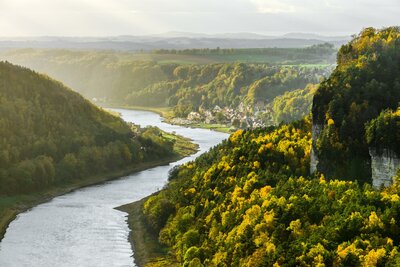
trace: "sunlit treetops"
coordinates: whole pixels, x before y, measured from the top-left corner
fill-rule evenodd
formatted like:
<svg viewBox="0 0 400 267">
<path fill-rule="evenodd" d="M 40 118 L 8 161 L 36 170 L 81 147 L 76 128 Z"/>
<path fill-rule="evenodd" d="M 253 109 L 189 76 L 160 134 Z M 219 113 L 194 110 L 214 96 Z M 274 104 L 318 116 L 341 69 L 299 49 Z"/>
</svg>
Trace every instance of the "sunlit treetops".
<svg viewBox="0 0 400 267">
<path fill-rule="evenodd" d="M 351 42 L 351 48 L 341 48 L 341 59 L 333 75 L 319 86 L 314 100 L 313 122 L 324 127 L 317 143 L 319 156 L 328 174 L 309 174 L 311 138 L 311 121 L 307 118 L 299 122 L 264 129 L 240 130 L 231 135 L 229 139 L 195 160 L 173 170 L 168 185 L 159 193 L 151 197 L 145 205 L 143 212 L 147 222 L 156 221 L 157 227 L 149 227 L 182 266 L 278 266 L 400 266 L 399 245 L 400 241 L 399 212 L 400 203 L 399 174 L 394 184 L 382 190 L 375 190 L 370 184 L 356 181 L 345 181 L 350 177 L 365 177 L 369 157 L 368 146 L 386 146 L 397 138 L 397 111 L 384 111 L 387 107 L 396 110 L 398 103 L 399 84 L 398 40 L 387 41 L 389 35 L 397 38 L 398 28 L 390 28 L 379 31 L 367 29 Z M 383 48 L 364 65 L 360 65 L 360 54 L 368 56 L 371 51 L 363 42 Z M 392 75 L 386 80 L 387 71 Z M 389 129 L 389 135 L 384 134 Z"/>
<path fill-rule="evenodd" d="M 173 252 L 177 260 L 186 266 L 199 262 L 208 266 L 274 266 L 322 265 L 353 266 L 387 264 L 396 264 L 399 258 L 398 250 L 400 229 L 397 224 L 400 218 L 397 211 L 400 201 L 397 183 L 381 192 L 374 189 L 369 185 L 361 186 L 357 182 L 334 180 L 327 180 L 324 176 L 310 177 L 308 171 L 310 147 L 310 122 L 304 121 L 299 123 L 261 130 L 248 131 L 240 130 L 231 135 L 228 140 L 197 159 L 174 170 L 171 175 L 170 182 L 164 190 L 149 199 L 144 206 L 144 215 L 152 230 L 159 235 L 159 240 Z"/>
<path fill-rule="evenodd" d="M 384 110 L 389 109 L 396 110 L 400 101 L 400 30 L 397 26 L 378 30 L 370 28 L 365 29 L 350 42 L 339 50 L 338 57 L 338 65 L 329 78 L 321 83 L 314 97 L 312 111 L 314 124 L 319 125 L 323 128 L 321 134 L 318 139 L 316 152 L 319 158 L 318 169 L 330 177 L 369 182 L 371 175 L 369 149 L 366 136 L 365 124 L 377 117 Z"/>
</svg>

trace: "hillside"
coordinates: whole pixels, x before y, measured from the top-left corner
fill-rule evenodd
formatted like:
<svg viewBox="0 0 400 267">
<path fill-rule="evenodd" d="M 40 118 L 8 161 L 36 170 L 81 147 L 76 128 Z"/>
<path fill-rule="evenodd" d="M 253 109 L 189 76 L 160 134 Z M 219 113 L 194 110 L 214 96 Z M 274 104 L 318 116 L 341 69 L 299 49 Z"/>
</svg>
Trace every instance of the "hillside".
<svg viewBox="0 0 400 267">
<path fill-rule="evenodd" d="M 170 82 L 179 80 L 183 78 L 174 75 L 174 70 L 181 66 L 194 65 L 195 69 L 210 68 L 215 64 L 231 66 L 235 63 L 277 65 L 305 65 L 316 66 L 333 64 L 335 50 L 328 44 L 304 48 L 286 49 L 273 48 L 269 49 L 198 49 L 176 50 L 155 50 L 151 52 L 135 53 L 108 51 L 83 51 L 50 49 L 50 50 L 31 49 L 5 50 L 0 53 L 0 58 L 47 74 L 61 81 L 88 98 L 104 98 L 108 101 L 121 102 L 130 93 L 138 92 L 151 85 L 156 85 L 160 82 Z"/>
<path fill-rule="evenodd" d="M 400 220 L 398 212 L 400 187 L 397 183 L 383 191 L 374 190 L 370 185 L 361 186 L 357 183 L 334 180 L 327 181 L 323 176 L 311 177 L 308 170 L 311 144 L 311 123 L 307 119 L 300 122 L 275 128 L 235 132 L 228 140 L 192 162 L 175 169 L 171 174 L 168 186 L 156 195 L 150 197 L 142 203 L 142 217 L 150 236 L 162 243 L 151 255 L 156 255 L 158 259 L 152 258 L 137 259 L 145 266 L 160 266 L 177 263 L 187 266 L 258 266 L 386 266 L 395 266 L 400 263 L 400 256 L 398 252 L 400 229 L 396 221 Z M 130 213 L 139 215 L 131 208 Z M 137 229 L 137 224 L 130 226 Z"/>
<path fill-rule="evenodd" d="M 313 97 L 318 88 L 318 85 L 309 84 L 303 89 L 299 89 L 292 91 L 285 92 L 285 93 L 276 97 L 272 103 L 272 110 L 273 122 L 277 125 L 282 122 L 287 123 L 297 120 L 299 120 L 306 116 L 310 114 L 312 105 Z"/>
<path fill-rule="evenodd" d="M 195 160 L 177 168 L 171 172 L 168 185 L 159 193 L 125 208 L 131 214 L 129 220 L 131 229 L 144 229 L 145 237 L 152 241 L 149 252 L 137 260 L 145 266 L 162 266 L 168 264 L 190 266 L 400 266 L 399 244 L 400 171 L 400 163 L 394 167 L 394 178 L 390 177 L 385 186 L 367 183 L 365 173 L 371 173 L 371 165 L 376 166 L 376 157 L 368 152 L 372 147 L 378 156 L 389 149 L 395 154 L 399 151 L 399 111 L 385 109 L 389 107 L 396 109 L 398 105 L 398 78 L 400 33 L 398 28 L 389 28 L 384 30 L 367 29 L 340 50 L 338 66 L 330 78 L 323 82 L 317 90 L 313 108 L 313 121 L 308 116 L 297 122 L 279 126 L 252 130 L 237 130 L 229 139 Z M 317 150 L 320 162 L 317 173 L 310 174 L 311 147 Z M 315 125 L 322 125 L 321 139 L 313 140 L 316 136 Z M 304 94 L 297 92 L 291 97 L 302 99 Z M 386 175 L 384 170 L 379 172 L 373 169 L 372 173 Z M 132 243 L 140 245 L 140 239 L 135 239 Z M 325 170 L 319 166 L 331 166 Z M 132 213 L 142 219 L 134 219 Z"/>
<path fill-rule="evenodd" d="M 371 163 L 365 129 L 365 124 L 379 115 L 383 110 L 388 109 L 396 110 L 400 101 L 400 29 L 396 26 L 379 31 L 372 28 L 367 28 L 348 44 L 343 46 L 338 53 L 338 65 L 330 77 L 321 84 L 314 98 L 312 111 L 313 115 L 314 137 L 314 149 L 318 162 L 317 169 L 330 177 L 352 180 L 371 181 Z M 388 144 L 388 148 L 396 144 Z"/>
<path fill-rule="evenodd" d="M 288 92 L 303 88 L 310 83 L 319 83 L 322 78 L 329 76 L 334 50 L 329 44 L 298 49 L 198 49 L 176 50 L 156 50 L 149 54 L 143 53 L 130 53 L 54 50 L 18 50 L 2 53 L 2 57 L 50 75 L 62 81 L 87 97 L 103 104 L 149 107 L 166 107 L 173 111 L 173 117 L 183 118 L 191 123 L 201 122 L 209 124 L 216 123 L 242 128 L 273 124 L 279 116 L 273 112 L 272 105 L 274 98 Z M 195 112 L 192 117 L 187 117 L 191 112 Z"/>
<path fill-rule="evenodd" d="M 121 174 L 153 164 L 172 160 L 180 156 L 175 150 L 175 138 L 167 135 L 156 128 L 146 128 L 142 129 L 138 126 L 129 125 L 119 118 L 95 106 L 78 94 L 56 81 L 27 69 L 4 62 L 0 62 L 0 200 L 0 225 L 1 231 L 3 226 L 4 213 L 15 208 L 15 203 L 24 204 L 17 196 L 40 192 L 44 194 L 48 190 L 69 186 L 78 187 L 85 184 L 99 182 L 116 175 Z"/>
<path fill-rule="evenodd" d="M 6 63 L 0 63 L 0 78 L 2 82 L 0 88 L 1 103 L 0 107 L 1 149 L 0 158 L 1 174 L 0 178 L 1 184 L 6 185 L 1 187 L 1 193 L 27 192 L 71 179 L 81 179 L 86 176 L 117 169 L 126 165 L 151 160 L 156 160 L 172 154 L 171 144 L 142 139 L 141 134 L 135 134 L 130 127 L 120 119 L 96 107 L 76 93 L 66 88 L 60 83 L 26 69 Z M 146 152 L 140 147 L 147 147 Z"/>
</svg>

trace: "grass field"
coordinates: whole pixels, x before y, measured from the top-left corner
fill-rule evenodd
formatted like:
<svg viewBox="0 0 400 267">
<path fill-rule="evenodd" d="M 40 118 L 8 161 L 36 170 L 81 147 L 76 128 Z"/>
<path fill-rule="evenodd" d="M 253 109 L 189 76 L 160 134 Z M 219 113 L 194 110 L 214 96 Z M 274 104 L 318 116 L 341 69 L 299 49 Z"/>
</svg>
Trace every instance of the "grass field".
<svg viewBox="0 0 400 267">
<path fill-rule="evenodd" d="M 157 55 L 159 54 L 130 54 L 129 57 L 133 60 L 154 61 L 160 64 L 176 64 L 180 65 L 201 64 L 226 63 L 242 62 L 243 63 L 264 63 L 278 65 L 329 65 L 333 63 L 326 59 L 312 59 L 310 60 L 293 58 L 293 59 L 283 56 L 277 56 L 265 54 L 265 55 L 242 54 L 232 55 L 187 55 L 165 54 Z"/>
<path fill-rule="evenodd" d="M 235 129 L 231 127 L 229 127 L 223 124 L 215 124 L 197 123 L 192 123 L 194 124 L 184 125 L 184 126 L 196 128 L 199 128 L 208 129 L 220 132 L 227 133 L 231 133 L 235 131 Z"/>
<path fill-rule="evenodd" d="M 232 49 L 227 52 L 215 53 L 206 52 L 194 49 L 192 52 L 182 51 L 168 51 L 160 53 L 156 51 L 132 52 L 128 52 L 93 50 L 89 51 L 85 50 L 78 50 L 74 51 L 62 49 L 17 49 L 0 51 L 0 59 L 7 60 L 18 59 L 19 62 L 27 62 L 36 60 L 55 61 L 68 59 L 68 64 L 76 63 L 87 57 L 92 58 L 99 58 L 106 61 L 112 62 L 127 63 L 137 61 L 153 61 L 162 64 L 175 64 L 179 65 L 198 64 L 227 63 L 239 62 L 246 63 L 264 63 L 278 65 L 297 65 L 334 64 L 336 51 L 326 52 L 320 54 L 300 48 L 250 48 L 248 49 Z"/>
</svg>

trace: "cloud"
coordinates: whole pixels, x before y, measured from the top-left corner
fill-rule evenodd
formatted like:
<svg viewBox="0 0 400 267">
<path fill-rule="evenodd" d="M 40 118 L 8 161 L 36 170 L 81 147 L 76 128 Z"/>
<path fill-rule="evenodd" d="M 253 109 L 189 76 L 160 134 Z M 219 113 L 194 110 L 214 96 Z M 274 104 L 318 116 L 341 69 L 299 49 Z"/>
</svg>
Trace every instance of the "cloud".
<svg viewBox="0 0 400 267">
<path fill-rule="evenodd" d="M 398 15 L 400 11 L 400 0 L 331 0 L 157 0 L 0 0 L 0 35 L 6 36 L 31 35 L 81 35 L 81 36 L 130 34 L 135 35 L 157 33 L 167 31 L 182 31 L 211 33 L 222 32 L 255 32 L 271 34 L 278 34 L 288 32 L 314 32 L 328 34 L 356 33 L 364 27 L 379 27 L 399 24 Z"/>
<path fill-rule="evenodd" d="M 291 13 L 295 12 L 297 8 L 296 7 L 295 5 L 291 3 L 286 3 L 290 1 L 270 0 L 250 0 L 250 4 L 251 2 L 256 8 L 257 12 L 262 13 L 271 13 L 275 14 L 282 13 Z"/>
</svg>

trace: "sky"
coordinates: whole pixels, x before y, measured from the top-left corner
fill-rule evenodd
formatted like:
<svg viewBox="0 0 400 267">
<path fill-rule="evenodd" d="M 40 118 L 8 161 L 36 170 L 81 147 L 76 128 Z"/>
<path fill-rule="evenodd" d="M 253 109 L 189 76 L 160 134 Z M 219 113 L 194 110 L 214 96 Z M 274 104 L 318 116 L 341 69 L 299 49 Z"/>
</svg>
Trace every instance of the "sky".
<svg viewBox="0 0 400 267">
<path fill-rule="evenodd" d="M 271 35 L 277 35 L 294 32 L 313 33 L 328 35 L 344 35 L 355 34 L 363 28 L 372 26 L 378 28 L 387 26 L 400 25 L 400 0 L 0 0 L 0 36 L 106 36 L 129 35 L 144 35 L 162 33 L 172 31 L 215 34 L 222 33 L 250 32 Z"/>
</svg>

